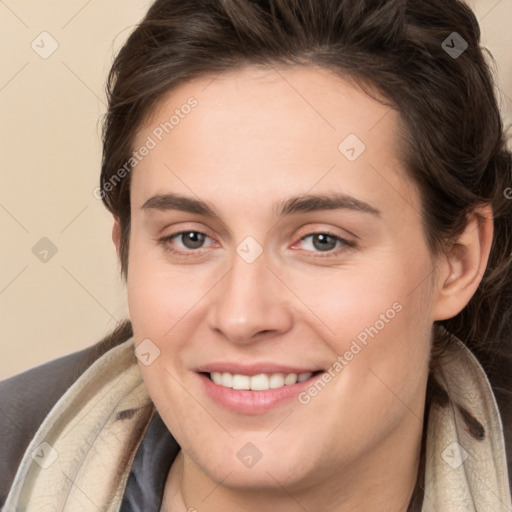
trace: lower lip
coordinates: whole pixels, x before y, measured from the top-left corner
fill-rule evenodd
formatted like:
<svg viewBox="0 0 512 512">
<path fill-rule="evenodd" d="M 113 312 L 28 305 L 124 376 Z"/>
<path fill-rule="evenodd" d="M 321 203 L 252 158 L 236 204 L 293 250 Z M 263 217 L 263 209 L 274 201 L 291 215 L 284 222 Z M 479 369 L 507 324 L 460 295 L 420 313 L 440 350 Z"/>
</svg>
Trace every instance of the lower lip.
<svg viewBox="0 0 512 512">
<path fill-rule="evenodd" d="M 255 415 L 264 413 L 281 404 L 288 400 L 295 398 L 315 381 L 321 378 L 321 374 L 315 374 L 305 381 L 291 385 L 286 385 L 279 388 L 259 391 L 245 390 L 237 390 L 216 384 L 205 374 L 197 373 L 207 394 L 220 405 L 232 411 L 250 415 Z"/>
</svg>

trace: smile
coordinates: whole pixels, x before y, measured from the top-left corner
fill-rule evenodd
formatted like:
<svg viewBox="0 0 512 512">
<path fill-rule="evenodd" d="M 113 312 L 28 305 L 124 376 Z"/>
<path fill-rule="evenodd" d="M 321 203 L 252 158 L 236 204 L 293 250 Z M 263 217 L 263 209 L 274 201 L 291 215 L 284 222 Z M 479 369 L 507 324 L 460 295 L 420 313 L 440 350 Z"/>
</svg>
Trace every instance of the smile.
<svg viewBox="0 0 512 512">
<path fill-rule="evenodd" d="M 234 374 L 227 372 L 211 372 L 207 374 L 212 381 L 217 385 L 238 390 L 245 390 L 262 391 L 272 389 L 277 389 L 286 386 L 290 386 L 304 381 L 312 377 L 314 373 L 321 373 L 319 372 L 289 373 L 272 373 L 270 374 L 262 373 L 252 376 L 240 374 Z"/>
<path fill-rule="evenodd" d="M 207 396 L 224 409 L 246 415 L 254 415 L 263 414 L 275 408 L 297 399 L 297 396 L 316 380 L 323 370 L 291 373 L 278 372 L 264 373 L 255 373 L 248 371 L 251 375 L 221 371 L 204 371 L 196 372 L 200 384 Z"/>
</svg>

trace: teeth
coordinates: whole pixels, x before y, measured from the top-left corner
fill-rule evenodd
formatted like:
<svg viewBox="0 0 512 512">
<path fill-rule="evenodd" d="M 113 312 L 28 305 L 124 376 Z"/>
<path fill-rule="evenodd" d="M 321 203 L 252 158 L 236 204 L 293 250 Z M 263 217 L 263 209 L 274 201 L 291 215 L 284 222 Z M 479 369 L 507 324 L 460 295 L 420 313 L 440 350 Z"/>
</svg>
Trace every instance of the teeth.
<svg viewBox="0 0 512 512">
<path fill-rule="evenodd" d="M 232 387 L 233 377 L 233 375 L 229 373 L 224 373 L 219 375 L 221 375 L 221 380 L 220 384 L 226 387 Z"/>
<path fill-rule="evenodd" d="M 286 376 L 284 380 L 284 384 L 287 385 L 292 385 L 296 383 L 298 375 L 294 373 L 286 375 Z"/>
<path fill-rule="evenodd" d="M 286 374 L 281 373 L 267 374 L 260 374 L 252 376 L 237 374 L 233 374 L 226 372 L 211 372 L 210 377 L 215 384 L 239 390 L 265 390 L 278 388 L 292 385 L 298 382 L 302 382 L 308 379 L 312 376 L 312 372 L 301 373 L 299 374 L 294 373 Z"/>
<path fill-rule="evenodd" d="M 269 387 L 272 389 L 283 387 L 285 383 L 285 374 L 279 373 L 275 373 L 277 374 L 272 374 L 269 379 Z"/>
<path fill-rule="evenodd" d="M 250 389 L 253 390 L 268 390 L 269 388 L 269 377 L 264 374 L 260 374 L 250 377 Z"/>
<path fill-rule="evenodd" d="M 236 375 L 233 375 L 232 383 L 232 387 L 233 389 L 244 390 L 249 390 L 251 387 L 251 378 L 248 376 L 238 374 L 234 374 Z"/>
</svg>

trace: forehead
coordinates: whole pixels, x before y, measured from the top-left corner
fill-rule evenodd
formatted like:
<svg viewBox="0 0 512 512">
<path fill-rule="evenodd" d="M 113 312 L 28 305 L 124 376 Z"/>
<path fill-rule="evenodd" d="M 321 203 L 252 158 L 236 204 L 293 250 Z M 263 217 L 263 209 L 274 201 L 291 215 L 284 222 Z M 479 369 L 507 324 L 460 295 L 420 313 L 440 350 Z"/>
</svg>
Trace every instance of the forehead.
<svg viewBox="0 0 512 512">
<path fill-rule="evenodd" d="M 155 106 L 139 131 L 139 135 L 152 131 L 161 123 L 169 120 L 176 111 L 180 111 L 192 96 L 197 102 L 197 107 L 193 109 L 194 125 L 195 130 L 203 128 L 197 135 L 224 136 L 230 131 L 237 134 L 241 128 L 248 130 L 259 124 L 269 128 L 279 128 L 290 134 L 300 127 L 303 135 L 312 135 L 316 132 L 321 132 L 329 139 L 328 134 L 341 138 L 347 129 L 361 136 L 371 131 L 386 117 L 385 128 L 381 132 L 392 136 L 389 127 L 397 128 L 398 114 L 387 106 L 371 98 L 351 81 L 349 77 L 345 79 L 321 67 L 313 66 L 280 68 L 272 66 L 247 66 L 215 75 L 207 75 L 181 84 L 163 96 Z M 184 132 L 186 123 L 180 123 L 184 118 L 180 115 L 180 122 L 173 125 L 172 132 Z M 211 131 L 213 122 L 218 129 Z M 278 134 L 268 132 L 270 138 Z"/>
<path fill-rule="evenodd" d="M 203 77 L 181 84 L 161 99 L 137 134 L 133 150 L 143 147 L 151 139 L 151 149 L 133 171 L 133 186 L 140 201 L 151 194 L 165 192 L 165 188 L 176 187 L 189 192 L 203 192 L 205 185 L 211 193 L 229 183 L 232 192 L 234 183 L 238 183 L 241 194 L 251 190 L 265 197 L 275 188 L 300 187 L 311 189 L 317 183 L 325 187 L 337 187 L 343 182 L 382 188 L 384 175 L 392 168 L 395 179 L 403 182 L 394 185 L 407 188 L 407 176 L 399 159 L 399 117 L 397 112 L 371 98 L 355 85 L 324 69 L 315 67 L 296 67 L 288 68 L 248 66 L 237 70 Z M 408 196 L 412 191 L 402 190 Z"/>
</svg>

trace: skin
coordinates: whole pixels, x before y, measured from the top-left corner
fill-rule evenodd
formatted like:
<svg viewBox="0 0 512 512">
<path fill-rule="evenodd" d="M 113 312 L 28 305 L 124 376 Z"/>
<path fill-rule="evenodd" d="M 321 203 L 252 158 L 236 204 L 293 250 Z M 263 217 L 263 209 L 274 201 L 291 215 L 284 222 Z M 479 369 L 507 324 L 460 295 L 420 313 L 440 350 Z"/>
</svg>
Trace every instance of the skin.
<svg viewBox="0 0 512 512">
<path fill-rule="evenodd" d="M 133 170 L 131 186 L 132 219 L 127 283 L 129 307 L 136 345 L 148 338 L 162 351 L 149 367 L 139 363 L 145 385 L 162 418 L 182 448 L 168 476 L 162 510 L 235 511 L 406 511 L 417 475 L 433 321 L 454 316 L 466 305 L 478 286 L 486 264 L 492 237 L 492 213 L 488 207 L 479 210 L 486 220 L 479 223 L 474 215 L 449 253 L 434 257 L 429 251 L 420 218 L 420 196 L 399 159 L 398 114 L 326 70 L 312 67 L 264 69 L 250 66 L 215 77 L 205 77 L 181 85 L 164 97 L 139 131 L 133 147 L 140 148 L 155 128 L 193 95 L 199 103 Z M 329 368 L 365 328 L 372 326 L 397 302 L 402 308 L 307 406 L 293 399 L 259 416 L 226 410 L 203 392 L 194 369 L 213 360 L 270 361 L 303 367 Z M 322 210 L 277 217 L 273 209 L 275 203 L 303 194 L 344 193 L 379 209 L 380 215 L 348 209 Z M 170 192 L 209 202 L 219 218 L 181 211 L 142 208 L 150 197 Z M 366 150 L 352 163 L 337 148 L 351 132 L 364 142 Z M 248 235 L 254 238 L 264 251 L 253 263 L 246 263 L 235 250 Z M 255 465 L 247 469 L 236 454 L 249 441 L 263 454 Z M 159 239 L 187 230 L 208 235 L 200 249 L 190 247 L 180 235 L 161 243 Z M 321 245 L 313 235 L 327 232 L 349 241 Z M 115 221 L 113 240 L 119 247 L 119 226 Z"/>
</svg>

